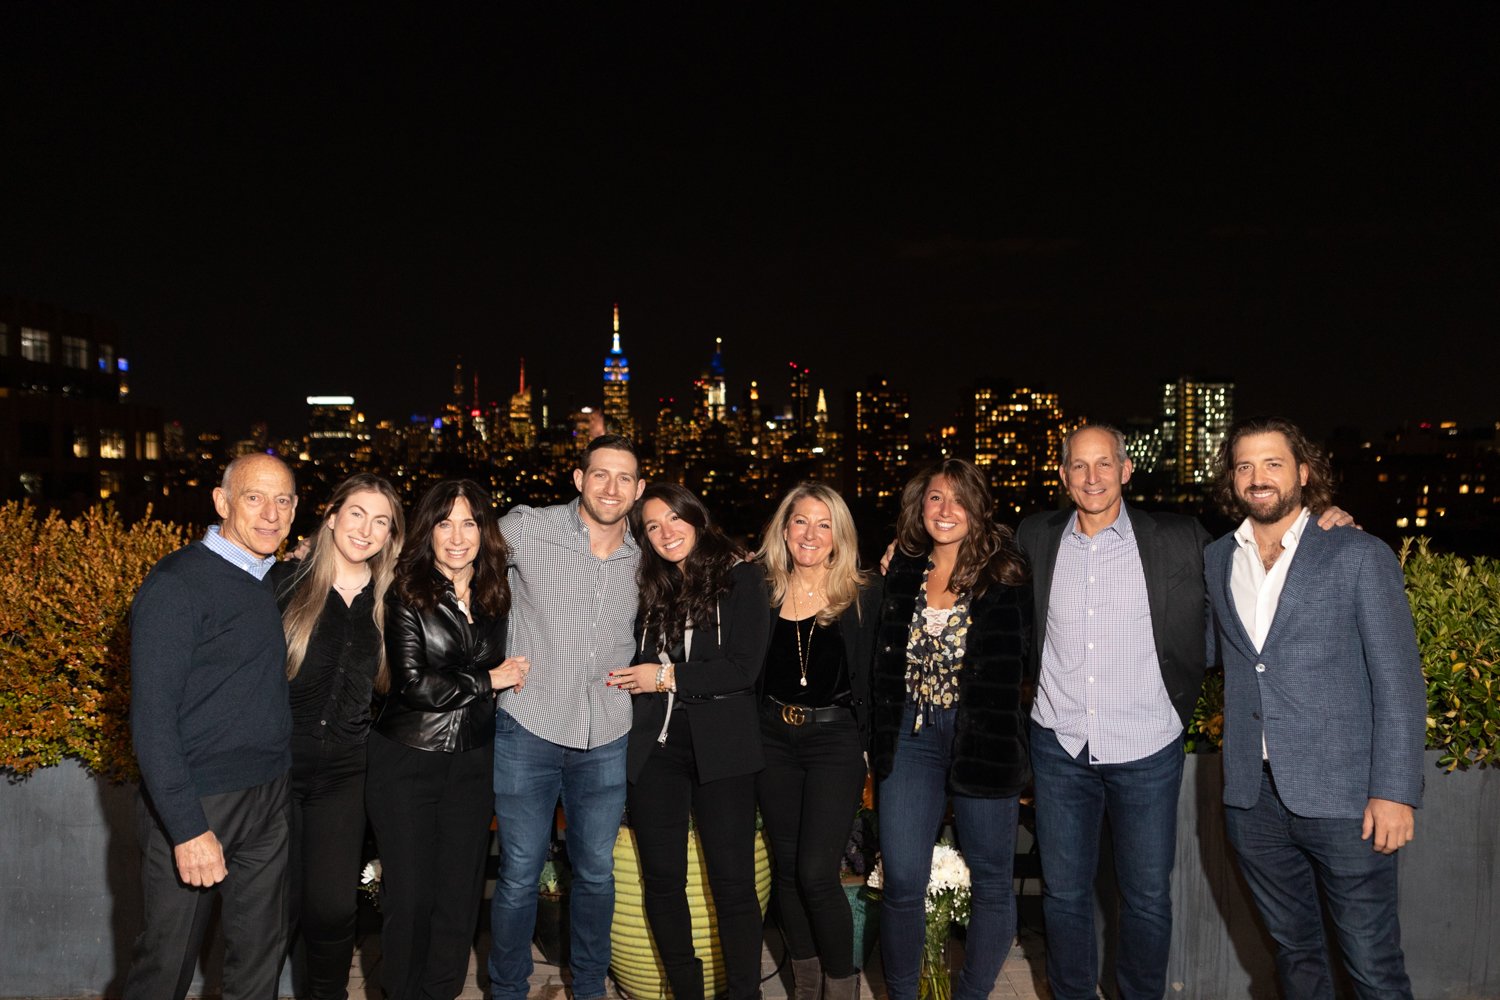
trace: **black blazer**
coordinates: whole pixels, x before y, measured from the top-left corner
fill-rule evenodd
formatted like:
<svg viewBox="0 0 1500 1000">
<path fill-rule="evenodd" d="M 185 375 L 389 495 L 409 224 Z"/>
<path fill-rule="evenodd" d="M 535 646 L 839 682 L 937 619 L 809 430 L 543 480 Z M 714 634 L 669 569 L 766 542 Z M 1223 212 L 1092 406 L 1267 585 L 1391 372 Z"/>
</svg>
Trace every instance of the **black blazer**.
<svg viewBox="0 0 1500 1000">
<path fill-rule="evenodd" d="M 763 667 L 769 632 L 765 609 L 769 600 L 762 569 L 750 563 L 740 563 L 730 570 L 731 587 L 719 600 L 719 624 L 695 628 L 687 661 L 676 665 L 676 704 L 690 715 L 693 750 L 700 783 L 759 771 L 764 767 L 755 691 Z M 665 716 L 667 695 L 651 692 L 633 695 L 633 718 L 627 746 L 627 777 L 634 784 L 655 749 Z M 643 646 L 638 632 L 637 651 Z"/>
<path fill-rule="evenodd" d="M 1191 718 L 1201 692 L 1206 660 L 1204 642 L 1206 601 L 1202 554 L 1211 537 L 1196 519 L 1171 513 L 1146 513 L 1125 505 L 1122 512 L 1130 518 L 1145 576 L 1154 641 L 1165 689 L 1184 727 Z M 1030 561 L 1035 599 L 1035 641 L 1032 646 L 1031 665 L 1034 676 L 1039 676 L 1054 565 L 1072 509 L 1035 514 L 1022 521 L 1017 533 L 1018 543 Z"/>
<path fill-rule="evenodd" d="M 959 679 L 959 702 L 948 788 L 952 793 L 976 797 L 1000 797 L 1018 794 L 1030 781 L 1027 721 L 1028 650 L 1031 612 L 1030 586 L 993 585 L 971 605 L 972 622 Z M 873 688 L 874 768 L 877 779 L 887 777 L 892 769 L 907 696 L 904 679 L 907 662 L 907 640 L 927 561 L 926 557 L 913 557 L 897 550 L 887 570 L 874 663 Z"/>
<path fill-rule="evenodd" d="M 882 588 L 879 580 L 872 580 L 861 589 L 855 601 L 840 615 L 839 624 L 851 686 L 852 706 L 858 727 L 861 745 L 867 750 L 871 747 L 871 686 L 876 633 L 879 623 Z M 769 612 L 768 629 L 773 631 L 781 609 L 773 604 Z"/>
<path fill-rule="evenodd" d="M 493 740 L 495 705 L 488 671 L 506 659 L 506 617 L 475 614 L 472 626 L 458 609 L 451 583 L 444 578 L 437 606 L 420 613 L 389 594 L 386 611 L 385 638 L 391 688 L 372 729 L 392 740 L 417 749 L 452 753 L 480 748 Z"/>
</svg>

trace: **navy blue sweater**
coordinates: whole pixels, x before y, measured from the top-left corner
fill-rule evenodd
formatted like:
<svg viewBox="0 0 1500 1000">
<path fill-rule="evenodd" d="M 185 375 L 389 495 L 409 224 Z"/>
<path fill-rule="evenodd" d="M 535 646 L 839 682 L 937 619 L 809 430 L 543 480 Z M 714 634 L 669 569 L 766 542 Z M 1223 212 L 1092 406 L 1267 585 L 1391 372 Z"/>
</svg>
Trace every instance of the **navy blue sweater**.
<svg viewBox="0 0 1500 1000">
<path fill-rule="evenodd" d="M 285 638 L 272 587 L 231 563 L 198 541 L 163 558 L 145 579 L 132 605 L 132 666 L 131 723 L 133 743 L 147 792 L 173 844 L 180 844 L 210 830 L 199 798 L 254 787 L 278 777 L 289 769 L 291 720 L 285 671 Z"/>
</svg>

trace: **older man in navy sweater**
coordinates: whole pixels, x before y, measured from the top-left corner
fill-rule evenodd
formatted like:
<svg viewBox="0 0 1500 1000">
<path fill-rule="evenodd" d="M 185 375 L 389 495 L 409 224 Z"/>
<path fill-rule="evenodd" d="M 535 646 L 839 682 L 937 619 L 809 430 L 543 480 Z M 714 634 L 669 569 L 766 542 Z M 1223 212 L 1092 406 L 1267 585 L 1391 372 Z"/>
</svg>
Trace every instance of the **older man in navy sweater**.
<svg viewBox="0 0 1500 1000">
<path fill-rule="evenodd" d="M 290 714 L 284 670 L 285 642 L 274 594 L 263 580 L 290 529 L 296 505 L 294 477 L 284 462 L 265 454 L 232 461 L 212 497 L 221 520 L 204 538 L 162 559 L 144 581 L 132 607 L 132 734 L 143 780 L 138 815 L 145 917 L 123 993 L 128 1000 L 183 997 L 188 990 L 214 895 L 222 890 L 225 935 L 224 998 L 275 998 L 285 942 Z"/>
</svg>

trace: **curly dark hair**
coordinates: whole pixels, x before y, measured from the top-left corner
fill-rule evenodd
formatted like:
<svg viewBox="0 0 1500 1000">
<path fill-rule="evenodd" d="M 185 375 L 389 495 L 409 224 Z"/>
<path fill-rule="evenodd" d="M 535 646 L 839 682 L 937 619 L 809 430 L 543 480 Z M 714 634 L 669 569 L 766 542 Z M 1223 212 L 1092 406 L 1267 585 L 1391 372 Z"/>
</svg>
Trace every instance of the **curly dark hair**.
<svg viewBox="0 0 1500 1000">
<path fill-rule="evenodd" d="M 647 487 L 629 514 L 632 533 L 642 549 L 638 577 L 640 588 L 640 619 L 646 632 L 641 645 L 663 641 L 668 649 L 682 639 L 688 621 L 697 629 L 717 626 L 717 601 L 730 587 L 729 571 L 741 556 L 734 545 L 713 522 L 708 509 L 696 495 L 678 483 L 652 482 Z M 697 535 L 692 552 L 678 565 L 661 558 L 644 535 L 644 510 L 648 500 L 662 501 L 680 519 L 693 527 Z"/>
<path fill-rule="evenodd" d="M 1016 546 L 1013 529 L 994 520 L 994 503 L 984 477 L 972 463 L 959 459 L 947 459 L 918 473 L 904 486 L 896 533 L 898 546 L 909 555 L 922 556 L 930 552 L 933 543 L 922 521 L 923 498 L 930 482 L 939 475 L 947 479 L 968 517 L 969 531 L 961 544 L 949 588 L 958 595 L 967 591 L 977 598 L 992 584 L 1014 586 L 1024 583 L 1028 576 L 1027 562 Z"/>
<path fill-rule="evenodd" d="M 1295 462 L 1308 470 L 1308 481 L 1301 488 L 1303 502 L 1316 517 L 1332 505 L 1333 492 L 1333 475 L 1327 455 L 1316 445 L 1290 420 L 1274 416 L 1253 416 L 1238 421 L 1232 425 L 1220 447 L 1215 462 L 1216 477 L 1212 490 L 1213 497 L 1225 514 L 1231 517 L 1243 517 L 1245 511 L 1234 489 L 1234 450 L 1240 439 L 1246 436 L 1268 433 L 1280 433 L 1288 441 Z"/>
<path fill-rule="evenodd" d="M 443 480 L 430 488 L 419 501 L 408 522 L 408 542 L 404 547 L 397 568 L 394 590 L 399 599 L 414 610 L 425 611 L 436 606 L 443 589 L 435 577 L 435 557 L 432 538 L 435 528 L 448 517 L 458 499 L 465 499 L 479 528 L 480 543 L 470 587 L 471 603 L 475 611 L 498 617 L 509 613 L 510 591 L 507 578 L 509 549 L 499 529 L 499 522 L 490 494 L 473 480 Z"/>
</svg>

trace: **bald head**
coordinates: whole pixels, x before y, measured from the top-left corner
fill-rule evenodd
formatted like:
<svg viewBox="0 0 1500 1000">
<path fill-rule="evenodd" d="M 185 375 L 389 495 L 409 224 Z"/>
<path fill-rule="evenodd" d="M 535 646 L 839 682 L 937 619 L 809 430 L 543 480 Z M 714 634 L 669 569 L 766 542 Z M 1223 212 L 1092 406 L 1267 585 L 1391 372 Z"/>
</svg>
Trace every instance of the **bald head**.
<svg viewBox="0 0 1500 1000">
<path fill-rule="evenodd" d="M 226 467 L 220 486 L 213 491 L 214 504 L 221 521 L 220 529 L 222 537 L 257 557 L 264 558 L 274 555 L 290 531 L 297 503 L 293 473 L 286 463 L 271 454 L 252 454 L 235 459 Z"/>
</svg>

